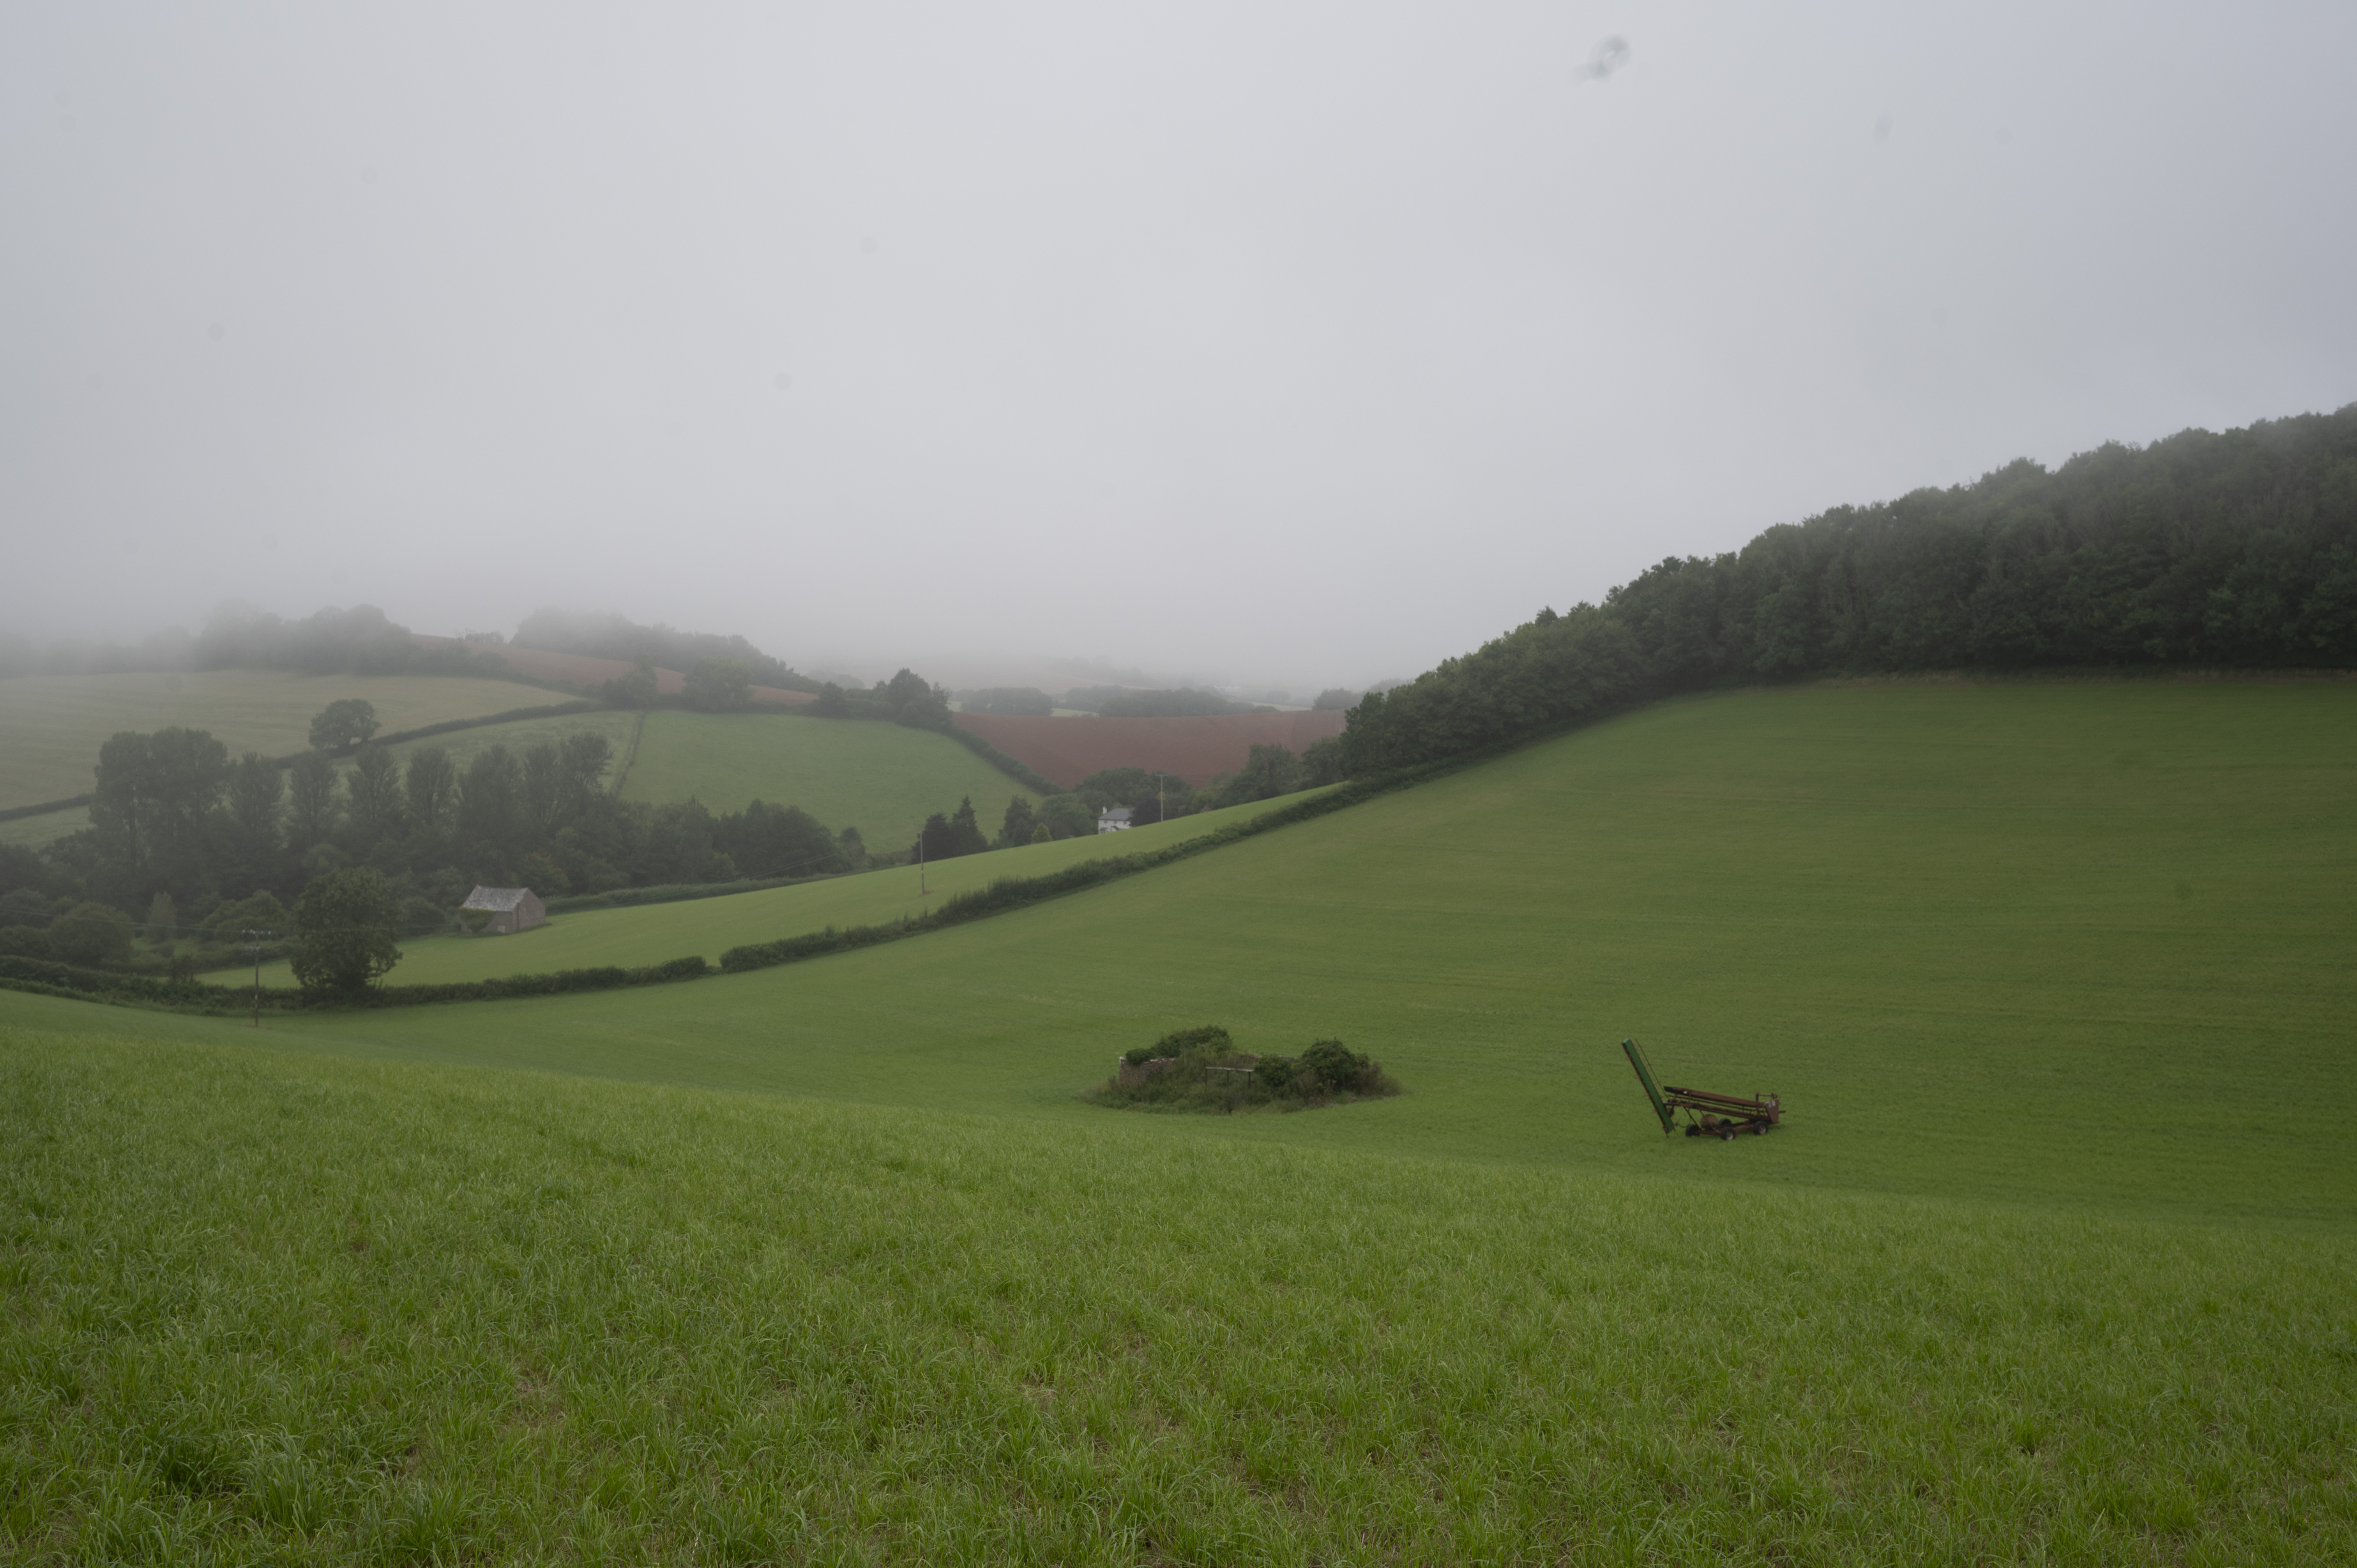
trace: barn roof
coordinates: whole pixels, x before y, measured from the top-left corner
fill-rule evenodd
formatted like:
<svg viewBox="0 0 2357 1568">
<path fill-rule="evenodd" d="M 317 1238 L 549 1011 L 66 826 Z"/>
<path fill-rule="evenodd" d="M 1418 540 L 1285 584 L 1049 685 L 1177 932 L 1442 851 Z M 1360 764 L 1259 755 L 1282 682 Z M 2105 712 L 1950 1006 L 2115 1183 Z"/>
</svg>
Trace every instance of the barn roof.
<svg viewBox="0 0 2357 1568">
<path fill-rule="evenodd" d="M 477 886 L 462 905 L 462 908 L 497 912 L 509 912 L 514 910 L 522 900 L 531 895 L 528 888 L 499 888 Z"/>
</svg>

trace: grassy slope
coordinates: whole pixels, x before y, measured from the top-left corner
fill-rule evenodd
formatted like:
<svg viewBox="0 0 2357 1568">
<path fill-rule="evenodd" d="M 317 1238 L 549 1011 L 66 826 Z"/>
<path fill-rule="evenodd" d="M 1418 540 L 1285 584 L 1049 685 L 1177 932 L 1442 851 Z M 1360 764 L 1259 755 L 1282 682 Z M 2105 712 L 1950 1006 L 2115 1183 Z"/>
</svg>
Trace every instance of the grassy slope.
<svg viewBox="0 0 2357 1568">
<path fill-rule="evenodd" d="M 1292 1050 L 1324 1034 L 1375 1053 L 1414 1092 L 1344 1113 L 1237 1121 L 1213 1136 L 1669 1172 L 1704 1161 L 1763 1180 L 2213 1216 L 2344 1219 L 2357 1192 L 2357 1154 L 2337 1130 L 2357 1117 L 2346 1021 L 2357 1013 L 2357 886 L 2347 824 L 2357 803 L 2357 687 L 2147 684 L 1787 690 L 1668 704 L 1398 795 L 1088 894 L 908 943 L 683 988 L 317 1018 L 289 1027 L 336 1048 L 1069 1120 L 1104 1116 L 1071 1100 L 1120 1050 L 1183 1023 L 1224 1021 L 1247 1048 Z M 1779 1135 L 1722 1151 L 1658 1136 L 1615 1046 L 1625 1033 L 1645 1039 L 1668 1081 L 1783 1093 L 1792 1122 Z"/>
<path fill-rule="evenodd" d="M 401 983 L 436 983 L 603 965 L 634 967 L 669 958 L 699 953 L 715 962 L 728 947 L 835 927 L 888 923 L 939 907 L 947 897 L 1009 876 L 1037 876 L 1107 855 L 1144 853 L 1216 830 L 1301 797 L 1237 807 L 1113 834 L 1017 848 L 936 863 L 923 872 L 928 896 L 920 897 L 920 868 L 906 865 L 793 886 L 673 904 L 558 915 L 533 931 L 496 939 L 442 937 L 406 940 L 393 979 Z M 263 968 L 264 984 L 292 984 L 291 970 L 283 962 Z"/>
<path fill-rule="evenodd" d="M 87 793 L 99 748 L 113 734 L 178 725 L 209 730 L 235 755 L 250 749 L 279 757 L 306 747 L 309 723 L 331 700 L 357 696 L 373 703 L 383 729 L 393 731 L 565 700 L 544 689 L 475 678 L 391 676 L 307 676 L 274 671 L 230 670 L 201 672 L 28 677 L 0 681 L 0 809 Z"/>
<path fill-rule="evenodd" d="M 2357 1553 L 2348 1433 L 2357 1381 L 2351 1240 L 1990 1210 L 1972 1204 L 1786 1192 L 1153 1136 L 1143 1116 L 1063 1125 L 0 1028 L 0 1546 L 11 1562 L 1156 1563 L 2322 1563 Z"/>
<path fill-rule="evenodd" d="M 775 972 L 635 993 L 305 1020 L 269 1031 L 0 993 L 0 1265 L 14 1310 L 0 1325 L 0 1525 L 17 1555 L 126 1556 L 201 1539 L 227 1562 L 302 1555 L 656 1561 L 2326 1562 L 2356 1553 L 2357 1251 L 2347 1061 L 2357 693 L 2344 688 L 2142 686 L 1800 690 L 1678 703 L 1105 889 L 941 935 Z M 1383 1056 L 1415 1092 L 1345 1112 L 1227 1120 L 1094 1112 L 1069 1098 L 1122 1045 L 1209 1016 L 1266 1046 L 1331 1030 Z M 1658 1137 L 1611 1043 L 1634 1028 L 1674 1081 L 1781 1088 L 1794 1116 L 1774 1137 L 1722 1146 Z M 791 1090 L 792 1101 L 343 1058 L 328 1053 L 542 1064 L 577 1073 Z"/>
<path fill-rule="evenodd" d="M 799 806 L 834 831 L 856 825 L 873 848 L 899 850 L 912 842 L 929 813 L 953 811 L 962 797 L 971 796 L 985 833 L 995 833 L 1011 795 L 1030 793 L 957 743 L 922 730 L 884 723 L 840 721 L 794 715 L 712 714 L 658 710 L 650 718 L 624 795 L 631 800 L 673 801 L 694 796 L 716 812 L 741 810 L 751 799 Z"/>
</svg>

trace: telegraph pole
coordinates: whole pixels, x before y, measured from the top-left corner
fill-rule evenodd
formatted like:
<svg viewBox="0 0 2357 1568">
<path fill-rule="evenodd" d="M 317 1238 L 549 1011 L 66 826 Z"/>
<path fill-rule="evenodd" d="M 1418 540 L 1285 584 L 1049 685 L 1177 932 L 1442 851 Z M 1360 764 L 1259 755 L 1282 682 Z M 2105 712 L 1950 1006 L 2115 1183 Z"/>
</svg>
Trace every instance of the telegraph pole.
<svg viewBox="0 0 2357 1568">
<path fill-rule="evenodd" d="M 920 878 L 920 897 L 927 897 L 925 857 L 925 842 L 921 827 L 917 845 L 919 856 Z"/>
<path fill-rule="evenodd" d="M 243 933 L 253 964 L 252 1027 L 258 1028 L 259 995 L 259 963 L 263 938 L 275 934 L 247 929 Z"/>
</svg>

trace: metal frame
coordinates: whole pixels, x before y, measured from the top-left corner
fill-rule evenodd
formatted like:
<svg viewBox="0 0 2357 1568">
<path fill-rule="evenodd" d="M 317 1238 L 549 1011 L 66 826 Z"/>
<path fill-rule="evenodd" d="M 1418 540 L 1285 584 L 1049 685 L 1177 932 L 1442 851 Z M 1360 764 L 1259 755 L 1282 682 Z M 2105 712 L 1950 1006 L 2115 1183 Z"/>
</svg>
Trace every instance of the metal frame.
<svg viewBox="0 0 2357 1568">
<path fill-rule="evenodd" d="M 1684 1131 L 1688 1137 L 1713 1136 L 1728 1142 L 1739 1133 L 1762 1134 L 1781 1122 L 1781 1102 L 1773 1093 L 1747 1098 L 1659 1084 L 1641 1049 L 1632 1038 L 1625 1038 L 1621 1045 L 1661 1122 L 1665 1137 L 1677 1130 L 1679 1112 L 1688 1117 Z"/>
</svg>

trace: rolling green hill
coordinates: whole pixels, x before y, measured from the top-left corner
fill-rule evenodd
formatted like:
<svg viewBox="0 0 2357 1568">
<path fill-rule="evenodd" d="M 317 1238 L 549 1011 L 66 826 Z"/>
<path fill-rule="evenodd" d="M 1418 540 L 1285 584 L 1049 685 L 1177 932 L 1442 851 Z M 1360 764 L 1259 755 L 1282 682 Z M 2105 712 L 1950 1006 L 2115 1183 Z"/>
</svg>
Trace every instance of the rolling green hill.
<svg viewBox="0 0 2357 1568">
<path fill-rule="evenodd" d="M 120 730 L 145 732 L 174 725 L 209 730 L 235 755 L 250 749 L 279 757 L 306 748 L 309 723 L 329 702 L 349 696 L 371 702 L 387 733 L 561 701 L 543 689 L 501 681 L 458 677 L 331 675 L 307 676 L 277 671 L 221 670 L 195 672 L 19 677 L 0 682 L 0 810 L 88 793 L 101 745 Z"/>
<path fill-rule="evenodd" d="M 896 866 L 791 886 L 673 903 L 558 914 L 535 930 L 493 939 L 448 936 L 405 940 L 392 981 L 408 984 L 451 983 L 605 965 L 640 967 L 658 948 L 664 959 L 699 954 L 715 962 L 730 947 L 836 927 L 884 924 L 939 908 L 947 897 L 1006 877 L 1040 876 L 1079 863 L 1113 855 L 1141 854 L 1212 832 L 1305 797 L 1297 795 L 1200 814 L 1113 834 L 1022 846 L 936 862 L 921 874 L 916 865 Z M 261 969 L 264 985 L 294 984 L 290 969 L 283 961 Z"/>
<path fill-rule="evenodd" d="M 0 1326 L 0 1539 L 22 1560 L 169 1556 L 746 1562 L 2312 1563 L 2357 1554 L 2357 1156 L 2347 1019 L 2357 1015 L 2357 683 L 2059 682 L 1792 687 L 1670 703 L 1099 889 L 912 940 L 749 974 L 620 993 L 233 1024 L 0 993 L 0 1262 L 13 1311 Z M 1410 1092 L 1344 1109 L 1235 1118 L 1121 1113 L 1075 1101 L 1121 1049 L 1209 1020 L 1263 1051 L 1331 1035 L 1381 1058 Z M 1640 1036 L 1670 1081 L 1784 1096 L 1786 1126 L 1735 1144 L 1662 1138 L 1615 1046 Z M 683 935 L 728 899 L 652 908 Z"/>
<path fill-rule="evenodd" d="M 1736 1156 L 1759 1179 L 2218 1216 L 2336 1217 L 2357 1193 L 2357 1156 L 2330 1131 L 2357 1111 L 2357 1079 L 2342 1070 L 2357 994 L 2351 813 L 2357 805 L 2357 684 L 2060 683 L 1793 688 L 1667 703 L 1340 813 L 1082 895 L 908 943 L 688 987 L 317 1018 L 298 1031 L 350 1049 L 997 1113 L 1093 1118 L 1071 1099 L 1122 1050 L 1184 1023 L 1224 1021 L 1246 1049 L 1292 1049 L 1325 1035 L 1374 1053 L 1415 1092 L 1346 1113 L 1240 1121 L 1229 1135 L 1648 1171 L 1686 1168 L 1691 1149 L 1663 1146 L 1614 1045 L 1625 1034 L 1645 1040 L 1669 1081 L 1783 1093 L 1793 1125 Z M 705 906 L 678 905 L 665 918 L 702 923 Z M 675 950 L 651 934 L 644 962 Z"/>
<path fill-rule="evenodd" d="M 954 741 L 927 731 L 898 725 L 769 714 L 713 714 L 667 710 L 651 713 L 624 789 L 625 800 L 657 802 L 698 799 L 715 812 L 739 811 L 752 800 L 800 807 L 834 830 L 856 825 L 870 846 L 897 851 L 913 842 L 927 814 L 953 810 L 962 797 L 972 796 L 986 833 L 995 832 L 1010 796 L 1029 792 Z"/>
</svg>

